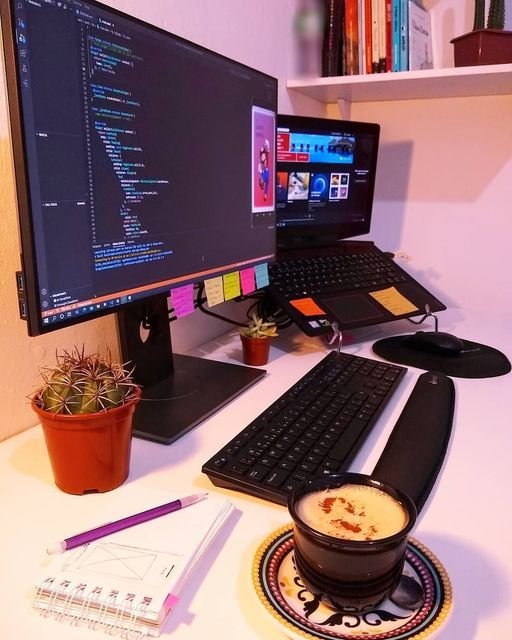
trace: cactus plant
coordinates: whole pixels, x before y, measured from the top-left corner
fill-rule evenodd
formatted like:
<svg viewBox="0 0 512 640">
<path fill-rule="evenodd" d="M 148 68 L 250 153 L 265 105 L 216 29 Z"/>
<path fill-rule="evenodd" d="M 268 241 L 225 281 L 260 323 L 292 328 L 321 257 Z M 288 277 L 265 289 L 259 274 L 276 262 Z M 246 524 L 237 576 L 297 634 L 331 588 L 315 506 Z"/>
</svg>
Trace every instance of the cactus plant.
<svg viewBox="0 0 512 640">
<path fill-rule="evenodd" d="M 487 28 L 494 29 L 503 30 L 505 21 L 505 7 L 504 0 L 491 0 L 489 7 L 487 23 Z"/>
<path fill-rule="evenodd" d="M 451 40 L 454 46 L 454 63 L 456 67 L 481 65 L 512 64 L 512 31 L 505 29 L 505 0 L 475 0 L 474 26 L 472 30 Z M 488 7 L 487 14 L 487 21 L 485 15 L 486 7 Z"/>
<path fill-rule="evenodd" d="M 132 378 L 133 370 L 129 370 L 126 366 L 113 362 L 109 355 L 108 360 L 96 354 L 85 355 L 83 346 L 81 350 L 76 347 L 71 352 L 65 351 L 56 355 L 56 366 L 42 369 L 43 384 L 32 396 L 34 402 L 39 408 L 53 413 L 69 415 L 88 414 L 105 411 L 121 405 L 136 396 L 139 388 Z"/>
<path fill-rule="evenodd" d="M 486 28 L 491 29 L 503 30 L 505 21 L 505 7 L 504 0 L 490 0 L 489 8 L 487 18 L 487 25 L 485 25 L 485 0 L 475 0 L 475 10 L 473 30 L 477 30 Z"/>
<path fill-rule="evenodd" d="M 475 0 L 475 10 L 474 19 L 473 30 L 477 30 L 485 28 L 485 0 Z"/>
<path fill-rule="evenodd" d="M 265 321 L 255 313 L 252 313 L 249 321 L 245 327 L 241 329 L 241 334 L 248 337 L 258 338 L 271 337 L 277 336 L 277 326 L 272 322 Z"/>
</svg>

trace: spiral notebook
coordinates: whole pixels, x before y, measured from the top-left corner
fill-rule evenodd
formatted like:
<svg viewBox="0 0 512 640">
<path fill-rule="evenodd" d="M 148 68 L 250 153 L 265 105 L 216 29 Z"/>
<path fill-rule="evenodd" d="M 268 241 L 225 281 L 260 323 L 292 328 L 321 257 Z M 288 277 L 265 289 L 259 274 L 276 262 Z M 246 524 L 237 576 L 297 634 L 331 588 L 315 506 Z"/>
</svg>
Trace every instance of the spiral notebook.
<svg viewBox="0 0 512 640">
<path fill-rule="evenodd" d="M 177 602 L 181 590 L 211 542 L 233 509 L 229 501 L 210 495 L 207 499 L 177 511 L 97 540 L 49 558 L 35 587 L 33 606 L 45 616 L 67 621 L 127 637 L 159 636 L 163 624 Z M 168 498 L 148 505 L 146 498 L 145 509 L 150 508 L 177 498 Z"/>
</svg>

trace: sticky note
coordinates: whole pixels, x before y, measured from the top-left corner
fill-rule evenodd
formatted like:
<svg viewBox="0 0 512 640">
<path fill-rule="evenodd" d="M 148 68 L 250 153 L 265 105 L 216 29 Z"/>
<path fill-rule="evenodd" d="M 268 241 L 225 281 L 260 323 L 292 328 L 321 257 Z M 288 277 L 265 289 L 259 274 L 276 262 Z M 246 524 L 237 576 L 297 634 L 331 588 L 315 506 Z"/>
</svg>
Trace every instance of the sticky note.
<svg viewBox="0 0 512 640">
<path fill-rule="evenodd" d="M 256 282 L 256 288 L 261 288 L 269 285 L 268 264 L 264 263 L 254 267 Z"/>
<path fill-rule="evenodd" d="M 234 298 L 240 295 L 240 276 L 238 271 L 226 274 L 223 277 L 224 299 L 229 300 Z"/>
<path fill-rule="evenodd" d="M 394 286 L 375 292 L 370 292 L 371 296 L 391 313 L 396 316 L 411 312 L 418 311 L 418 308 L 399 292 Z"/>
<path fill-rule="evenodd" d="M 194 311 L 193 288 L 193 284 L 190 284 L 171 289 L 170 294 L 171 299 L 175 314 L 179 318 L 188 315 Z"/>
<path fill-rule="evenodd" d="M 291 304 L 304 315 L 306 316 L 325 315 L 325 311 L 317 305 L 317 303 L 311 298 L 304 298 L 290 301 L 290 305 Z"/>
<path fill-rule="evenodd" d="M 255 276 L 254 267 L 249 268 L 245 269 L 240 272 L 240 277 L 242 292 L 245 295 L 252 293 L 255 289 Z"/>
<path fill-rule="evenodd" d="M 223 280 L 221 276 L 209 279 L 204 282 L 206 295 L 208 304 L 211 307 L 224 301 L 224 295 Z"/>
</svg>

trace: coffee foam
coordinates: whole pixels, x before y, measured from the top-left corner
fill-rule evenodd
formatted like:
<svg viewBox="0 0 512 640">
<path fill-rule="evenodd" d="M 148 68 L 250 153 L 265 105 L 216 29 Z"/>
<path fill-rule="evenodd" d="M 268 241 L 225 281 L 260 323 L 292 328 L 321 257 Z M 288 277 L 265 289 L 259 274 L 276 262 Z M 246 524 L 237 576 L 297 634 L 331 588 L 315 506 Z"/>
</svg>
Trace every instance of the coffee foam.
<svg viewBox="0 0 512 640">
<path fill-rule="evenodd" d="M 397 500 L 387 493 L 375 487 L 357 484 L 345 484 L 343 486 L 310 493 L 301 498 L 296 507 L 299 518 L 313 529 L 334 537 L 351 540 L 375 540 L 388 537 L 402 530 L 408 522 L 408 515 L 405 509 Z"/>
</svg>

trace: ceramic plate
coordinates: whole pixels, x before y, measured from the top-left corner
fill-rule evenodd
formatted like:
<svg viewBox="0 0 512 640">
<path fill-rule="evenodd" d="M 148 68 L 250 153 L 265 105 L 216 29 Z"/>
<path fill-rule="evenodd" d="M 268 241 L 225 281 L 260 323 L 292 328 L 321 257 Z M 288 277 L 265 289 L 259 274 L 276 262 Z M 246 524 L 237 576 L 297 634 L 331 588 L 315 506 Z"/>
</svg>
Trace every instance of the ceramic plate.
<svg viewBox="0 0 512 640">
<path fill-rule="evenodd" d="M 295 639 L 382 640 L 404 640 L 424 638 L 431 635 L 445 620 L 451 608 L 451 585 L 445 570 L 436 557 L 424 545 L 411 538 L 407 548 L 404 572 L 422 584 L 426 597 L 422 606 L 412 611 L 401 609 L 387 599 L 378 610 L 363 615 L 338 613 L 322 604 L 302 585 L 294 567 L 292 528 L 287 526 L 273 533 L 259 548 L 253 562 L 253 580 L 259 601 L 287 635 Z"/>
</svg>

